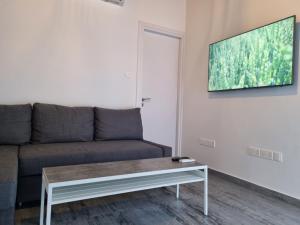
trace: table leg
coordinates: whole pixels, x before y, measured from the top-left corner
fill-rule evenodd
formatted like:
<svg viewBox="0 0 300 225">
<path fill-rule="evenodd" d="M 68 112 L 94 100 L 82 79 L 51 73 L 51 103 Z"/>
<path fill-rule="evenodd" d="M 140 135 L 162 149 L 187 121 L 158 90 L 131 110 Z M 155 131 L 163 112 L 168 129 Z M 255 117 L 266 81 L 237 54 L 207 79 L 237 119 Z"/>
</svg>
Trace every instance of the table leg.
<svg viewBox="0 0 300 225">
<path fill-rule="evenodd" d="M 43 180 L 42 182 L 41 197 L 40 213 L 40 225 L 43 225 L 44 221 L 44 208 L 45 192 L 45 185 Z"/>
<path fill-rule="evenodd" d="M 177 188 L 175 189 L 177 189 L 176 194 L 176 198 L 179 199 L 179 196 L 180 186 L 181 185 L 177 184 Z"/>
<path fill-rule="evenodd" d="M 49 187 L 48 189 L 47 204 L 47 208 L 46 221 L 46 225 L 50 225 L 51 223 L 51 210 L 52 204 L 51 206 L 52 200 L 52 187 Z"/>
<path fill-rule="evenodd" d="M 208 215 L 208 170 L 206 167 L 204 170 L 204 177 L 205 175 L 204 184 L 204 215 Z"/>
</svg>

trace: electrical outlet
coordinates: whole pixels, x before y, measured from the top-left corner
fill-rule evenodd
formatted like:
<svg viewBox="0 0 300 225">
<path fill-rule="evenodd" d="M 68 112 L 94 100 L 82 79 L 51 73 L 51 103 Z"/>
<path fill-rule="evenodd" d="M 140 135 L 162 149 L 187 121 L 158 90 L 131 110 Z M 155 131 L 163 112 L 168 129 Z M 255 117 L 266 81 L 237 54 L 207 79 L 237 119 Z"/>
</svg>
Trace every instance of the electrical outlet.
<svg viewBox="0 0 300 225">
<path fill-rule="evenodd" d="M 278 152 L 267 149 L 264 149 L 252 146 L 249 146 L 246 151 L 247 154 L 251 156 L 258 157 L 264 159 L 271 160 L 279 162 L 283 162 L 283 159 L 282 152 Z"/>
<path fill-rule="evenodd" d="M 260 149 L 260 157 L 265 159 L 272 160 L 273 160 L 273 152 L 270 150 L 264 149 Z"/>
<path fill-rule="evenodd" d="M 260 157 L 260 149 L 256 147 L 252 146 L 249 146 L 247 149 L 247 154 L 251 156 Z"/>
<path fill-rule="evenodd" d="M 273 155 L 273 160 L 279 162 L 283 162 L 283 156 L 281 152 L 275 152 L 274 150 Z"/>
<path fill-rule="evenodd" d="M 210 148 L 214 148 L 216 147 L 216 143 L 215 140 L 208 139 L 204 138 L 200 138 L 199 141 L 200 145 Z"/>
</svg>

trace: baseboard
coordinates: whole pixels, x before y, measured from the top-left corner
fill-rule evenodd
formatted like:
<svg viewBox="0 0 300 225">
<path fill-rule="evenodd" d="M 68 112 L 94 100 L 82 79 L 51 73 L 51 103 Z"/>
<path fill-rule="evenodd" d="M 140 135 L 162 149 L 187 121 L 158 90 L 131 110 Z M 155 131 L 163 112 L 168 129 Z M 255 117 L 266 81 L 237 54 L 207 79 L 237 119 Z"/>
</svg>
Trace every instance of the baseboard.
<svg viewBox="0 0 300 225">
<path fill-rule="evenodd" d="M 279 199 L 287 203 L 300 207 L 300 200 L 281 193 L 274 191 L 269 189 L 252 183 L 238 178 L 232 176 L 212 169 L 209 169 L 209 174 L 213 174 L 215 175 L 223 178 L 239 185 L 255 191 L 260 193 L 264 195 Z"/>
</svg>

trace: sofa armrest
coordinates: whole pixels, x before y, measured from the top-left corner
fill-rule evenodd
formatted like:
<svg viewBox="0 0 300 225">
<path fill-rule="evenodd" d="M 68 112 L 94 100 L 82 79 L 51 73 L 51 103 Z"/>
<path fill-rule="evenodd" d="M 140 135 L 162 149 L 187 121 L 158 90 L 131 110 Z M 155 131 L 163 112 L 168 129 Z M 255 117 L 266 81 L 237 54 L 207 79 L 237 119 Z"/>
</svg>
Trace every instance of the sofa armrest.
<svg viewBox="0 0 300 225">
<path fill-rule="evenodd" d="M 16 146 L 0 146 L 0 210 L 5 210 L 16 207 L 15 206 L 17 188 L 18 166 L 18 147 Z M 1 217 L 0 220 L 1 222 Z"/>
<path fill-rule="evenodd" d="M 153 145 L 162 149 L 163 153 L 163 157 L 171 157 L 172 155 L 172 147 L 164 145 L 159 144 L 145 140 L 143 140 L 143 142 Z"/>
</svg>

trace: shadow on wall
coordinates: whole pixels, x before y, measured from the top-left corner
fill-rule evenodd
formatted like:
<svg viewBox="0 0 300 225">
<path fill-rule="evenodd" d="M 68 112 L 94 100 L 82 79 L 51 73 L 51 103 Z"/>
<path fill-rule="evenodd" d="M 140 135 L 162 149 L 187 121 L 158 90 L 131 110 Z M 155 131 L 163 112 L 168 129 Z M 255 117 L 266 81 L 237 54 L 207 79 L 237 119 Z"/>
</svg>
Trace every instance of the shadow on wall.
<svg viewBox="0 0 300 225">
<path fill-rule="evenodd" d="M 194 19 L 193 22 L 198 24 L 196 26 L 199 30 L 201 26 L 206 28 L 205 32 L 199 32 L 199 36 L 197 36 L 197 45 L 201 46 L 199 50 L 200 54 L 198 55 L 197 62 L 207 64 L 208 54 L 201 54 L 204 52 L 208 52 L 208 44 L 209 44 L 218 40 L 225 36 L 225 37 L 229 37 L 234 31 L 242 29 L 242 24 L 240 20 L 236 20 L 236 18 L 242 17 L 242 11 L 240 10 L 243 6 L 243 1 L 234 2 L 230 0 L 219 1 L 217 0 L 207 0 L 205 6 L 205 15 L 206 20 L 201 21 L 203 15 L 198 17 L 200 21 Z M 197 0 L 197 7 L 194 6 L 194 8 L 200 11 L 202 7 L 203 11 L 203 2 Z"/>
<path fill-rule="evenodd" d="M 208 97 L 211 99 L 224 98 L 251 98 L 256 97 L 277 96 L 282 96 L 297 95 L 298 93 L 298 83 L 299 61 L 299 52 L 300 30 L 300 23 L 296 23 L 296 37 L 295 35 L 296 42 L 295 46 L 294 65 L 294 84 L 290 86 L 276 87 L 259 88 L 240 90 L 236 90 L 220 92 L 212 92 L 208 93 Z"/>
</svg>

